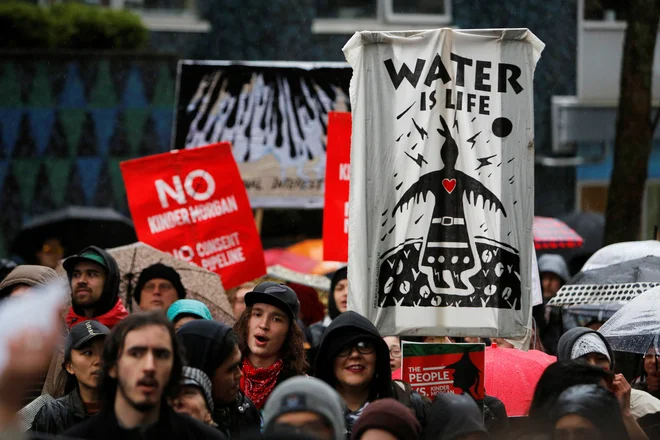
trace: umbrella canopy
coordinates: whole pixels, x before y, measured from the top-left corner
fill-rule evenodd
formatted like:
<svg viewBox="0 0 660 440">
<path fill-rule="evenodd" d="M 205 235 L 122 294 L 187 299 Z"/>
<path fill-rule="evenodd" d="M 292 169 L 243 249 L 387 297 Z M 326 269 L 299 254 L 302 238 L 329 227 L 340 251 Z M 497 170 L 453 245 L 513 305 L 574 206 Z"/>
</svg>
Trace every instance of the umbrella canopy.
<svg viewBox="0 0 660 440">
<path fill-rule="evenodd" d="M 651 282 L 660 282 L 660 257 L 656 256 L 646 256 L 646 257 L 630 260 L 593 270 L 582 271 L 574 276 L 569 282 L 569 284 L 615 284 L 628 283 Z"/>
<path fill-rule="evenodd" d="M 640 354 L 645 354 L 651 345 L 660 349 L 659 339 L 660 335 L 660 285 L 641 294 L 624 306 L 617 312 L 600 328 L 599 332 L 605 336 L 614 350 Z"/>
<path fill-rule="evenodd" d="M 44 241 L 50 238 L 58 238 L 65 249 L 65 256 L 74 254 L 91 244 L 103 248 L 109 248 L 129 244 L 137 240 L 133 224 L 129 218 L 110 208 L 71 206 L 66 208 L 35 217 L 24 225 L 12 245 L 11 249 L 13 253 L 19 255 L 27 261 L 33 261 L 35 252 L 42 246 Z"/>
<path fill-rule="evenodd" d="M 616 302 L 625 302 L 629 301 L 638 295 L 660 283 L 660 257 L 650 256 L 619 263 L 593 270 L 580 272 L 558 291 L 556 296 L 549 301 L 549 305 L 586 304 L 598 304 Z"/>
<path fill-rule="evenodd" d="M 533 235 L 535 248 L 538 250 L 543 249 L 550 249 L 573 248 L 581 247 L 583 243 L 583 239 L 576 232 L 563 222 L 555 218 L 543 217 L 535 216 L 533 223 Z"/>
<path fill-rule="evenodd" d="M 579 248 L 563 249 L 555 251 L 565 258 L 570 271 L 573 275 L 579 272 L 586 261 L 597 251 L 602 248 L 604 235 L 605 218 L 603 214 L 592 212 L 583 212 L 577 211 L 572 213 L 559 216 L 558 218 L 563 221 L 583 238 L 583 246 Z"/>
<path fill-rule="evenodd" d="M 612 265 L 648 256 L 660 256 L 660 241 L 649 240 L 647 241 L 625 242 L 612 244 L 599 250 L 590 257 L 582 268 L 582 271 L 588 271 L 598 269 Z"/>
<path fill-rule="evenodd" d="M 605 222 L 605 218 L 603 214 L 592 212 L 585 212 L 578 211 L 557 217 L 583 238 L 584 242 L 581 248 L 568 251 L 573 255 L 592 254 L 603 247 L 603 243 Z"/>
<path fill-rule="evenodd" d="M 120 285 L 120 296 L 129 309 L 137 308 L 132 296 L 132 291 L 142 270 L 151 265 L 161 263 L 172 267 L 179 273 L 183 285 L 187 293 L 186 298 L 199 300 L 207 305 L 216 321 L 222 322 L 232 326 L 235 322 L 233 312 L 219 276 L 215 273 L 190 263 L 180 260 L 169 254 L 154 248 L 142 242 L 107 250 L 116 259 L 121 276 Z"/>
<path fill-rule="evenodd" d="M 308 257 L 316 261 L 323 261 L 323 239 L 307 239 L 302 241 L 288 247 L 287 250 L 295 254 L 303 256 Z"/>
<path fill-rule="evenodd" d="M 512 348 L 502 348 L 494 345 L 486 348 L 485 357 L 485 387 L 486 393 L 499 399 L 503 402 L 509 416 L 521 416 L 526 415 L 530 407 L 534 391 L 539 379 L 546 367 L 555 362 L 556 358 L 538 350 L 524 351 Z"/>
</svg>

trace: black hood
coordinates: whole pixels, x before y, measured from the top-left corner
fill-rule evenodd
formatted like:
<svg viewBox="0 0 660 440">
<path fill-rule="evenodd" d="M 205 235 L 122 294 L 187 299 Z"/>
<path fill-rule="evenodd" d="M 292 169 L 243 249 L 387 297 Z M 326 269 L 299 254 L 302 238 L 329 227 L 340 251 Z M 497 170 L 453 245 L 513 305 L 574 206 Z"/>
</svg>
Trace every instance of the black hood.
<svg viewBox="0 0 660 440">
<path fill-rule="evenodd" d="M 562 393 L 555 404 L 552 413 L 552 420 L 554 424 L 564 416 L 573 414 L 581 416 L 589 420 L 600 432 L 604 440 L 616 439 L 627 440 L 629 436 L 622 418 L 617 398 L 609 391 L 599 385 L 591 384 L 589 385 L 579 385 L 569 388 Z"/>
<path fill-rule="evenodd" d="M 337 307 L 334 296 L 334 292 L 335 288 L 339 282 L 347 278 L 347 267 L 344 267 L 337 270 L 333 275 L 331 279 L 331 283 L 328 298 L 328 313 L 329 317 L 333 320 L 341 314 Z"/>
<path fill-rule="evenodd" d="M 341 349 L 347 344 L 366 337 L 372 340 L 376 348 L 376 360 L 375 377 L 372 381 L 370 400 L 380 398 L 391 397 L 392 391 L 392 382 L 388 347 L 373 324 L 364 317 L 353 311 L 348 311 L 339 315 L 327 328 L 323 334 L 318 350 L 315 362 L 315 376 L 335 388 L 336 380 L 334 373 L 334 360 Z"/>
<path fill-rule="evenodd" d="M 569 330 L 563 334 L 558 343 L 557 352 L 557 361 L 563 361 L 572 360 L 571 355 L 573 347 L 579 338 L 586 334 L 593 333 L 597 335 L 604 343 L 609 354 L 610 360 L 610 370 L 614 371 L 614 363 L 615 359 L 614 354 L 610 345 L 606 338 L 603 335 L 596 331 L 585 327 L 576 327 Z"/>
<path fill-rule="evenodd" d="M 487 433 L 482 412 L 472 397 L 465 394 L 438 394 L 432 404 L 428 418 L 429 422 L 424 432 L 424 440 L 452 440 L 473 433 Z"/>
<path fill-rule="evenodd" d="M 95 253 L 101 256 L 105 262 L 107 271 L 105 283 L 101 297 L 94 307 L 94 317 L 102 315 L 110 311 L 116 304 L 119 299 L 119 291 L 120 275 L 118 266 L 116 260 L 105 250 L 95 246 L 88 246 L 76 255 L 67 258 L 68 261 L 74 261 L 83 254 L 91 252 Z M 75 313 L 81 316 L 85 316 L 84 310 L 76 305 L 72 303 L 72 307 Z M 65 263 L 65 267 L 70 284 L 71 284 L 72 272 L 73 266 L 70 271 Z"/>
<path fill-rule="evenodd" d="M 213 378 L 215 371 L 227 358 L 232 352 L 237 345 L 237 341 L 234 335 L 229 336 L 233 331 L 231 327 L 218 322 L 206 320 L 195 320 L 185 324 L 176 332 L 184 348 L 184 353 L 188 366 L 199 369 L 205 373 L 209 378 Z"/>
</svg>

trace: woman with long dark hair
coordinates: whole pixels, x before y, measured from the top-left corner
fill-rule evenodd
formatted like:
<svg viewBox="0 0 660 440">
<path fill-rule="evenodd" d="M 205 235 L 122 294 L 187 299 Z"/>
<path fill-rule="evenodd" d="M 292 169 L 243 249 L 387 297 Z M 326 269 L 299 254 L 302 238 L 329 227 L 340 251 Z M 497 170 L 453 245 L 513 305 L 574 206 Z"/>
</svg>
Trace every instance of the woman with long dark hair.
<svg viewBox="0 0 660 440">
<path fill-rule="evenodd" d="M 89 418 L 100 410 L 100 392 L 101 360 L 105 338 L 111 332 L 108 328 L 96 321 L 87 320 L 74 326 L 67 337 L 65 344 L 65 360 L 62 366 L 61 380 L 65 381 L 65 396 L 54 401 L 46 403 L 37 414 L 31 427 L 32 431 L 57 435 L 62 433 L 77 424 Z"/>
</svg>

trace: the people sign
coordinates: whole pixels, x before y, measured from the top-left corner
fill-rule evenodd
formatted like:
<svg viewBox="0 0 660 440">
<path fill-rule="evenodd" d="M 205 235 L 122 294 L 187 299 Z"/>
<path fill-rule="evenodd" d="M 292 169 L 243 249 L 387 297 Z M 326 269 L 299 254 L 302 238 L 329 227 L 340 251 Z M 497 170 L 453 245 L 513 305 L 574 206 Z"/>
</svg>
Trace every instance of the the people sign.
<svg viewBox="0 0 660 440">
<path fill-rule="evenodd" d="M 177 258 L 195 263 L 220 275 L 225 289 L 259 277 L 266 273 L 262 247 L 245 189 L 232 154 L 230 143 L 220 143 L 201 148 L 165 153 L 124 162 L 120 164 L 127 191 L 129 205 L 139 241 L 171 253 Z"/>
<path fill-rule="evenodd" d="M 341 261 L 346 262 L 348 258 L 348 221 L 349 199 L 350 162 L 351 114 L 347 112 L 329 112 L 328 117 L 328 137 L 326 155 L 325 197 L 323 221 L 323 242 L 324 260 L 331 261 Z"/>
<path fill-rule="evenodd" d="M 531 310 L 532 229 L 533 209 L 533 72 L 544 45 L 527 29 L 461 31 L 445 29 L 415 32 L 361 32 L 354 35 L 343 50 L 354 71 L 350 90 L 352 114 L 349 238 L 349 307 L 370 318 L 383 334 L 407 334 L 524 337 Z"/>
<path fill-rule="evenodd" d="M 479 403 L 483 402 L 485 391 L 484 381 L 485 361 L 485 344 L 423 343 L 413 343 L 402 341 L 402 380 L 409 383 L 419 393 L 432 399 L 437 395 L 442 393 L 461 394 L 469 394 Z"/>
</svg>

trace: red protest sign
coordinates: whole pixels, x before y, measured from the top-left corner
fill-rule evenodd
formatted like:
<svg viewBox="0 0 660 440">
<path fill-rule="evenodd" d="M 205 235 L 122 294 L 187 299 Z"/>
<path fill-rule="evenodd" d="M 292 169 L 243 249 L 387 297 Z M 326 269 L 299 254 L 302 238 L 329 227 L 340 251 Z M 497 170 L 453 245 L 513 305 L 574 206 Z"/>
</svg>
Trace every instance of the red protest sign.
<svg viewBox="0 0 660 440">
<path fill-rule="evenodd" d="M 223 142 L 199 148 L 175 151 L 122 162 L 120 165 L 127 193 L 129 205 L 138 239 L 161 250 L 172 253 L 176 257 L 196 264 L 219 274 L 226 289 L 259 277 L 266 273 L 262 246 L 252 215 L 250 204 L 229 143 Z"/>
<path fill-rule="evenodd" d="M 326 155 L 325 200 L 324 204 L 323 227 L 324 260 L 331 261 L 348 261 L 348 215 L 349 193 L 350 164 L 351 124 L 351 114 L 347 112 L 329 112 L 328 121 L 328 131 Z"/>
<path fill-rule="evenodd" d="M 461 394 L 470 393 L 478 403 L 483 401 L 485 392 L 484 381 L 485 357 L 485 344 L 412 343 L 404 341 L 402 345 L 402 379 L 410 384 L 419 393 L 433 399 L 437 394 L 444 393 Z"/>
</svg>

